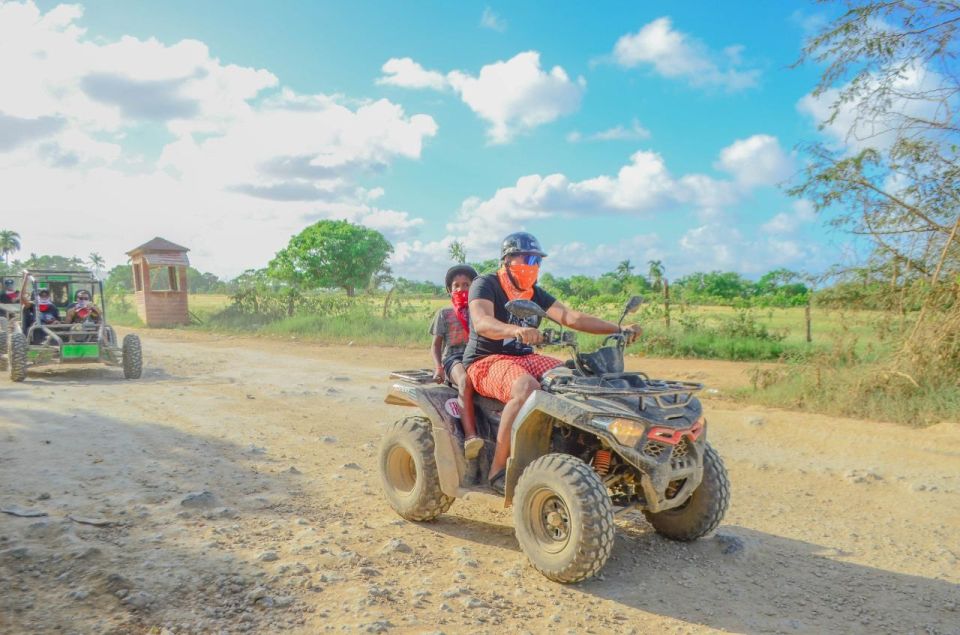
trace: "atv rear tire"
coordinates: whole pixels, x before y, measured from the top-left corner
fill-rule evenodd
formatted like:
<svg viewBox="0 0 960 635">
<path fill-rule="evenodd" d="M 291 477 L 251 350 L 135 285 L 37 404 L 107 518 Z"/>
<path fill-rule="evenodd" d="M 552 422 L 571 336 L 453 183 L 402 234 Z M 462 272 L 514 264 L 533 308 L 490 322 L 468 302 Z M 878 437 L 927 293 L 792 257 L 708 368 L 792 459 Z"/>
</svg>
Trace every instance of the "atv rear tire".
<svg viewBox="0 0 960 635">
<path fill-rule="evenodd" d="M 124 377 L 127 379 L 137 379 L 141 377 L 142 371 L 142 352 L 140 339 L 137 335 L 129 334 L 124 337 L 122 345 L 122 361 Z"/>
<path fill-rule="evenodd" d="M 0 317 L 0 355 L 6 355 L 9 326 L 8 320 L 4 317 Z"/>
<path fill-rule="evenodd" d="M 516 536 L 522 549 L 537 570 L 551 580 L 562 583 L 574 583 L 595 575 L 605 564 L 613 548 L 615 528 L 612 503 L 604 485 L 595 471 L 579 458 L 565 454 L 554 453 L 546 455 L 534 461 L 522 472 L 513 497 L 513 513 Z"/>
<path fill-rule="evenodd" d="M 10 374 L 10 379 L 15 382 L 22 382 L 26 377 L 27 372 L 28 350 L 27 338 L 21 333 L 16 331 L 9 334 L 7 355 L 8 367 Z"/>
<path fill-rule="evenodd" d="M 421 416 L 410 416 L 393 423 L 386 432 L 381 442 L 379 452 L 379 469 L 383 491 L 390 505 L 399 515 L 408 520 L 419 521 L 431 521 L 448 510 L 455 499 L 441 492 L 439 475 L 434 453 L 435 446 L 429 419 Z"/>
<path fill-rule="evenodd" d="M 644 515 L 657 532 L 668 538 L 679 541 L 692 541 L 700 538 L 712 531 L 719 525 L 729 505 L 730 488 L 726 470 L 718 453 L 708 444 L 704 453 L 703 478 L 701 483 L 686 502 L 677 508 L 655 513 L 644 511 Z"/>
</svg>

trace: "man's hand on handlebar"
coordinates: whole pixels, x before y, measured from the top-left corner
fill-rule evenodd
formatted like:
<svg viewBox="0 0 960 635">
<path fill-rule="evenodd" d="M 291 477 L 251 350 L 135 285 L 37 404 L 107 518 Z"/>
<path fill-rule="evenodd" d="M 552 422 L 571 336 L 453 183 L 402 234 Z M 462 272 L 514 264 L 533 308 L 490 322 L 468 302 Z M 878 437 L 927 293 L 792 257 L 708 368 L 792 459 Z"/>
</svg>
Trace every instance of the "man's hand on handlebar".
<svg viewBox="0 0 960 635">
<path fill-rule="evenodd" d="M 642 327 L 638 324 L 633 324 L 622 328 L 621 332 L 624 338 L 625 345 L 629 345 L 637 341 L 642 334 Z"/>
<path fill-rule="evenodd" d="M 537 328 L 529 327 L 518 327 L 515 333 L 515 338 L 522 344 L 536 345 L 542 343 L 543 337 L 541 333 Z"/>
</svg>

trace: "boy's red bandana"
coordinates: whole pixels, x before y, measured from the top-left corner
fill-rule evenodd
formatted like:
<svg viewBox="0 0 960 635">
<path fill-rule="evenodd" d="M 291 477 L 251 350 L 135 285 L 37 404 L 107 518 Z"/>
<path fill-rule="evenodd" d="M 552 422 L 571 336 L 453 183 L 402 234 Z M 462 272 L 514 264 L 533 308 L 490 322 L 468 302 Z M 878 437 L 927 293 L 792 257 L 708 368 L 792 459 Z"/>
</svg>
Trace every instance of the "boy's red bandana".
<svg viewBox="0 0 960 635">
<path fill-rule="evenodd" d="M 468 318 L 468 291 L 464 290 L 462 291 L 456 291 L 451 293 L 451 300 L 457 317 L 466 332 L 469 333 Z"/>
</svg>

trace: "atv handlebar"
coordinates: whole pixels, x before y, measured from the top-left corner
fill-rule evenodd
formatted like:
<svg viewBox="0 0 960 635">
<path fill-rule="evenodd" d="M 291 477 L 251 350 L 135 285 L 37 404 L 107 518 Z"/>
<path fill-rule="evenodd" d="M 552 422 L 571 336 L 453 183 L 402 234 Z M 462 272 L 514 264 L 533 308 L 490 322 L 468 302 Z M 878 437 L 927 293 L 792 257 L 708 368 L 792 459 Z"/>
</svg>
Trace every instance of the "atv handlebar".
<svg viewBox="0 0 960 635">
<path fill-rule="evenodd" d="M 576 346 L 576 333 L 572 331 L 557 330 L 550 328 L 542 330 L 542 341 L 537 347 L 548 346 Z"/>
</svg>

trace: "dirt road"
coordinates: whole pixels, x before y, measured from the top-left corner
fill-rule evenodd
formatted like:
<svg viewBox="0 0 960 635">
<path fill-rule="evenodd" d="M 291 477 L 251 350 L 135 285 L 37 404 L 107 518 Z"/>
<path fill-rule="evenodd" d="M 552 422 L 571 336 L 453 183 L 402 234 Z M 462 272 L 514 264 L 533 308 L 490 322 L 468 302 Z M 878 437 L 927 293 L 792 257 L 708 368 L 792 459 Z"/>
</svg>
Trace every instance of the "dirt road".
<svg viewBox="0 0 960 635">
<path fill-rule="evenodd" d="M 381 425 L 410 412 L 382 404 L 389 369 L 426 365 L 426 351 L 338 347 L 184 333 L 144 331 L 145 371 L 142 381 L 124 382 L 116 369 L 90 367 L 32 373 L 24 385 L 0 380 L 0 508 L 45 516 L 0 515 L 0 633 L 194 633 L 205 632 L 574 633 L 960 633 L 960 423 L 945 423 L 924 430 L 763 409 L 744 409 L 719 399 L 707 399 L 710 438 L 726 461 L 734 491 L 730 511 L 716 535 L 693 544 L 675 544 L 657 536 L 638 514 L 619 519 L 614 553 L 601 578 L 566 587 L 546 581 L 527 564 L 513 536 L 510 513 L 459 500 L 439 522 L 418 525 L 400 520 L 381 498 L 374 464 Z M 649 373 L 698 378 L 722 390 L 745 380 L 744 366 L 714 362 L 634 360 Z"/>
</svg>

